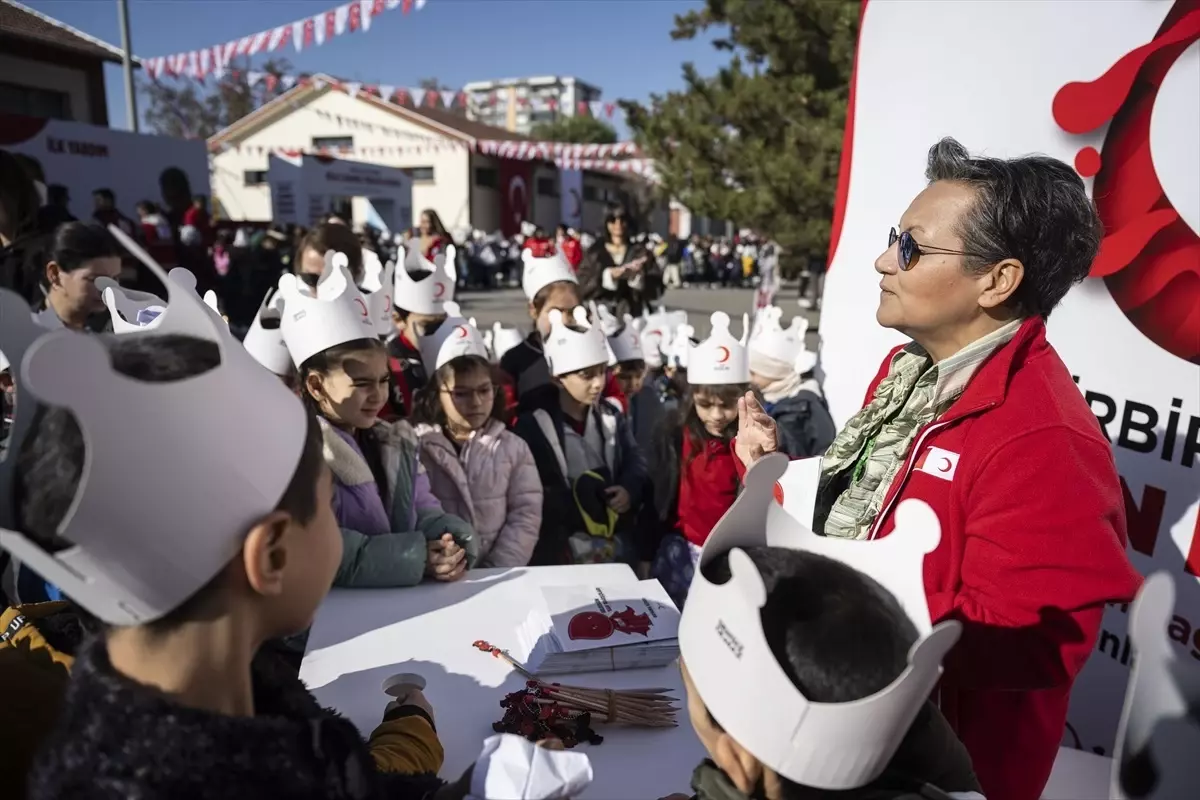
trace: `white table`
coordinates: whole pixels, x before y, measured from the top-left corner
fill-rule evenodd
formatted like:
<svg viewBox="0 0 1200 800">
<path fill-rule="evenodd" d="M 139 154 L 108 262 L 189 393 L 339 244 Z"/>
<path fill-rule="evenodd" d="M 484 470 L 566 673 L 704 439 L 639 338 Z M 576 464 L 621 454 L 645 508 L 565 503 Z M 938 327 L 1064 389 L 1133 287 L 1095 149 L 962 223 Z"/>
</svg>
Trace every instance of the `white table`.
<svg viewBox="0 0 1200 800">
<path fill-rule="evenodd" d="M 1107 800 L 1110 796 L 1110 784 L 1112 768 L 1112 759 L 1070 747 L 1061 747 L 1055 762 L 1051 776 L 1042 794 L 1042 800 Z"/>
<path fill-rule="evenodd" d="M 446 752 L 442 778 L 455 779 L 477 758 L 484 739 L 494 733 L 491 726 L 502 717 L 501 697 L 522 687 L 525 679 L 506 663 L 472 647 L 473 642 L 482 638 L 501 648 L 515 647 L 515 629 L 529 614 L 529 591 L 543 585 L 617 585 L 637 580 L 625 565 L 583 565 L 575 566 L 471 571 L 465 579 L 453 584 L 429 583 L 406 589 L 333 590 L 316 613 L 300 675 L 321 704 L 343 713 L 367 736 L 381 720 L 388 698 L 380 691 L 383 679 L 400 672 L 416 672 L 427 679 L 426 694 L 434 709 L 439 737 Z M 561 676 L 564 683 L 601 688 L 667 687 L 679 701 L 679 728 L 651 730 L 600 725 L 595 729 L 606 738 L 600 746 L 579 745 L 590 756 L 596 779 L 582 797 L 651 800 L 677 792 L 689 793 L 690 773 L 705 755 L 687 719 L 684 688 L 676 665 L 666 668 Z"/>
</svg>

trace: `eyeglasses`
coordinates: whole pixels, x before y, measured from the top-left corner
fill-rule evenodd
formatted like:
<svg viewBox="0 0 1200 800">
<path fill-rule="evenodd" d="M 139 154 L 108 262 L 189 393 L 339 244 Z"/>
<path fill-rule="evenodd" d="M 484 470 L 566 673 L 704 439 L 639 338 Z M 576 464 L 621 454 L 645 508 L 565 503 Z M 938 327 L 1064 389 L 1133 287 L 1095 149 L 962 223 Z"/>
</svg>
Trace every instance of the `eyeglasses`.
<svg viewBox="0 0 1200 800">
<path fill-rule="evenodd" d="M 606 223 L 609 224 L 615 224 L 619 223 L 623 225 L 627 223 L 627 218 L 622 215 L 618 215 L 607 218 Z"/>
<path fill-rule="evenodd" d="M 494 396 L 496 388 L 493 384 L 488 384 L 472 389 L 441 390 L 451 396 L 456 405 L 467 405 L 473 402 L 482 404 L 490 401 Z"/>
<path fill-rule="evenodd" d="M 909 271 L 922 254 L 938 254 L 982 257 L 977 254 L 961 251 L 940 248 L 919 244 L 908 231 L 898 233 L 895 227 L 891 227 L 889 234 L 888 245 L 889 249 L 898 242 L 897 259 L 899 268 L 903 271 Z"/>
</svg>

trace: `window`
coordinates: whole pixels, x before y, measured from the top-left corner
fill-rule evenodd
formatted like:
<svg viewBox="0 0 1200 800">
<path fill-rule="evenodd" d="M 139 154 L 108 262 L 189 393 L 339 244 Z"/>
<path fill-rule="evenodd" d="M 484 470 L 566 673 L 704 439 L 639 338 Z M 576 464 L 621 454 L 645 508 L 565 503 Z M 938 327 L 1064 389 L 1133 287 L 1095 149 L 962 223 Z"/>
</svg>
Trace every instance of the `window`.
<svg viewBox="0 0 1200 800">
<path fill-rule="evenodd" d="M 537 180 L 537 194 L 543 196 L 554 197 L 558 196 L 558 182 L 555 178 L 549 177 L 539 177 Z"/>
<path fill-rule="evenodd" d="M 499 180 L 498 169 L 487 167 L 477 167 L 475 170 L 475 184 L 482 188 L 499 189 Z"/>
<path fill-rule="evenodd" d="M 267 183 L 267 171 L 263 170 L 246 170 L 244 173 L 244 186 L 255 186 L 262 185 Z"/>
<path fill-rule="evenodd" d="M 324 137 L 312 137 L 312 147 L 317 150 L 326 149 L 330 150 L 353 149 L 353 136 L 328 136 Z"/>
<path fill-rule="evenodd" d="M 404 171 L 412 178 L 414 182 L 434 182 L 434 168 L 431 166 L 417 167 L 405 168 Z"/>
<path fill-rule="evenodd" d="M 0 82 L 0 111 L 20 115 L 43 118 L 67 120 L 71 119 L 71 110 L 70 99 L 67 93 Z"/>
</svg>

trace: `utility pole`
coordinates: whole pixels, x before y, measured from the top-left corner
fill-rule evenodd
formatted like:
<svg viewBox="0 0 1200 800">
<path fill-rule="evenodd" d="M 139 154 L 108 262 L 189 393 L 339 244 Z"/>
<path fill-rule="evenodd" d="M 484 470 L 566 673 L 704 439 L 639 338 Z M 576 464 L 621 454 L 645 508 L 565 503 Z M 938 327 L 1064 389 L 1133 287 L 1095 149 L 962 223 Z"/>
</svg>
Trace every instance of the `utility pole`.
<svg viewBox="0 0 1200 800">
<path fill-rule="evenodd" d="M 136 133 L 139 129 L 136 92 L 133 76 L 133 59 L 131 48 L 127 0 L 117 0 L 119 20 L 121 32 L 121 44 L 123 52 L 123 73 L 127 104 L 127 123 L 130 130 Z"/>
</svg>

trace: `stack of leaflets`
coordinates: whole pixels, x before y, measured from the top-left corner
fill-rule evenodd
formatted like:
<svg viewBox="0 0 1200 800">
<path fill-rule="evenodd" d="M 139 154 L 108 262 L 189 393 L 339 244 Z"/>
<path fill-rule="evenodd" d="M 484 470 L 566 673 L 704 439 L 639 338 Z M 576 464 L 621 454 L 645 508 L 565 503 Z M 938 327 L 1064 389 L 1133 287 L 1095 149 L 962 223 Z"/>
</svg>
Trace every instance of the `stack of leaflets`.
<svg viewBox="0 0 1200 800">
<path fill-rule="evenodd" d="M 678 632 L 680 613 L 657 580 L 646 580 L 613 587 L 542 587 L 541 598 L 518 633 L 521 650 L 527 654 L 526 665 L 534 674 L 545 675 L 660 667 L 675 661 L 679 655 Z"/>
</svg>

